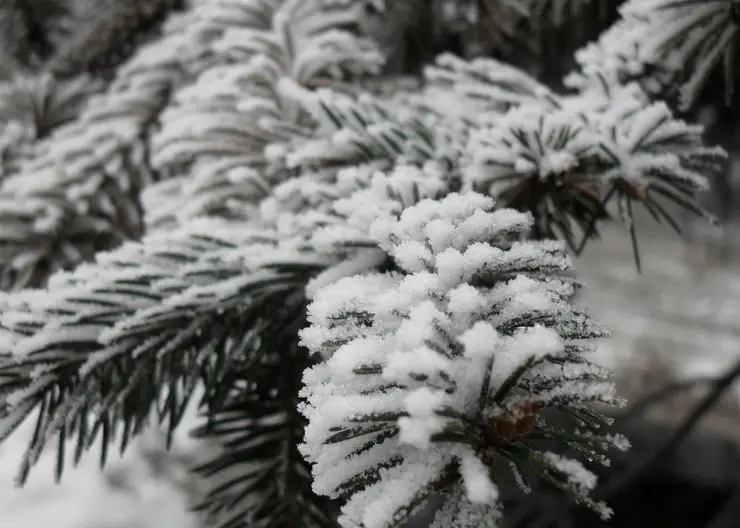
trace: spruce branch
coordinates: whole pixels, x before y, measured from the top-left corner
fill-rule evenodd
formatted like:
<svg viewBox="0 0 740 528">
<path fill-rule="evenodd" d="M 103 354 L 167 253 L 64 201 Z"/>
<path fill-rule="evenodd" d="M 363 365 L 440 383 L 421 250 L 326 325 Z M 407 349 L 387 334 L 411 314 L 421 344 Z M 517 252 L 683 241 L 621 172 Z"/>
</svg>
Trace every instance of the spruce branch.
<svg viewBox="0 0 740 528">
<path fill-rule="evenodd" d="M 671 100 L 677 98 L 681 110 L 688 110 L 694 103 L 715 67 L 722 61 L 724 72 L 726 102 L 732 100 L 737 72 L 735 68 L 739 28 L 737 0 L 628 0 L 620 9 L 623 18 L 600 37 L 598 42 L 589 44 L 575 55 L 583 70 L 572 74 L 565 80 L 567 85 L 581 87 L 593 81 L 597 74 L 618 82 L 638 81 L 654 96 Z"/>
<path fill-rule="evenodd" d="M 112 252 L 100 254 L 95 263 L 81 265 L 72 272 L 54 274 L 46 291 L 30 290 L 6 297 L 2 306 L 5 347 L 9 354 L 0 364 L 7 434 L 35 408 L 39 410 L 39 434 L 30 447 L 19 477 L 24 478 L 46 443 L 61 431 L 64 436 L 78 439 L 77 457 L 100 438 L 106 448 L 116 424 L 122 425 L 121 450 L 153 419 L 166 420 L 170 435 L 197 383 L 205 385 L 204 407 L 216 427 L 202 433 L 220 438 L 219 417 L 233 413 L 227 402 L 245 396 L 239 378 L 259 375 L 261 365 L 274 365 L 281 348 L 274 345 L 296 320 L 305 317 L 304 290 L 312 277 L 323 282 L 347 274 L 344 264 L 352 261 L 355 273 L 378 267 L 378 245 L 330 244 L 320 228 L 340 230 L 347 220 L 341 206 L 329 207 L 342 196 L 367 200 L 374 193 L 377 204 L 397 211 L 439 191 L 439 184 L 430 184 L 431 173 L 399 170 L 384 186 L 379 180 L 358 179 L 341 183 L 314 215 L 294 215 L 295 225 L 286 224 L 287 207 L 282 208 L 277 230 L 266 228 L 255 231 L 240 223 L 202 220 L 174 233 L 148 235 L 141 243 L 130 242 Z M 228 487 L 215 487 L 206 506 L 226 526 L 236 526 L 243 514 L 267 526 L 284 518 L 286 525 L 324 526 L 325 511 L 314 506 L 322 501 L 309 493 L 304 504 L 285 509 L 298 498 L 284 490 L 265 502 L 264 489 L 250 487 L 256 477 L 249 465 L 240 468 Z M 291 368 L 278 364 L 291 388 L 281 395 L 295 404 L 298 378 L 308 357 L 301 348 Z M 305 489 L 307 473 L 294 452 L 290 467 L 268 464 L 275 472 L 290 471 L 292 485 Z M 202 469 L 210 473 L 232 457 L 234 447 L 225 437 L 227 453 Z M 296 449 L 302 421 L 297 417 L 286 424 Z M 271 386 L 279 376 L 272 374 L 259 383 L 269 395 Z M 246 498 L 239 494 L 241 485 L 252 491 Z M 51 405 L 43 403 L 50 393 L 56 395 Z M 252 420 L 247 408 L 242 420 Z M 345 237 L 341 242 L 356 241 L 357 237 Z"/>
<path fill-rule="evenodd" d="M 99 263 L 84 265 L 69 273 L 55 276 L 47 291 L 30 292 L 7 298 L 3 311 L 4 351 L 8 356 L 0 360 L 3 427 L 3 439 L 34 409 L 40 409 L 38 430 L 24 458 L 19 477 L 22 481 L 47 442 L 56 435 L 78 438 L 78 457 L 102 435 L 106 448 L 110 429 L 123 423 L 122 448 L 145 426 L 153 411 L 161 421 L 168 417 L 170 435 L 198 382 L 204 381 L 208 397 L 224 376 L 231 357 L 241 361 L 249 358 L 260 324 L 272 324 L 269 307 L 279 310 L 292 291 L 302 292 L 307 280 L 327 265 L 319 258 L 277 248 L 270 232 L 241 233 L 243 246 L 234 244 L 234 236 L 223 226 L 213 222 L 168 236 L 164 250 L 161 239 L 151 237 L 141 244 L 131 243 L 110 254 L 99 256 Z"/>
<path fill-rule="evenodd" d="M 615 205 L 619 219 L 634 237 L 634 206 L 644 207 L 654 219 L 681 233 L 680 225 L 670 208 L 674 206 L 715 221 L 700 204 L 699 196 L 708 186 L 708 177 L 720 171 L 725 155 L 721 149 L 703 147 L 700 128 L 675 118 L 664 103 L 651 103 L 635 84 L 612 90 L 589 88 L 578 94 L 563 96 L 555 94 L 527 75 L 490 59 L 463 60 L 447 55 L 426 71 L 426 83 L 419 93 L 408 93 L 394 98 L 342 95 L 327 89 L 293 91 L 295 98 L 319 124 L 313 139 L 296 139 L 280 150 L 280 164 L 319 174 L 361 164 L 386 170 L 396 164 L 422 166 L 432 162 L 446 174 L 448 192 L 459 186 L 496 197 L 499 206 L 530 212 L 535 216 L 534 238 L 557 238 L 566 240 L 571 248 L 579 253 L 587 241 L 598 235 L 600 223 L 611 218 Z M 635 258 L 639 268 L 639 250 L 635 242 Z"/>
<path fill-rule="evenodd" d="M 302 169 L 318 173 L 335 171 L 344 167 L 367 165 L 384 171 L 396 165 L 412 164 L 420 167 L 428 162 L 434 162 L 446 167 L 446 171 L 452 171 L 458 163 L 469 125 L 466 119 L 446 118 L 436 106 L 423 108 L 417 105 L 413 93 L 390 101 L 364 94 L 355 97 L 328 89 L 310 90 L 298 90 L 291 85 L 286 85 L 292 96 L 317 122 L 316 132 L 313 138 L 292 141 L 275 152 L 277 159 L 290 169 Z"/>
<path fill-rule="evenodd" d="M 213 385 L 219 390 L 210 395 L 219 402 L 210 411 L 206 424 L 192 432 L 196 437 L 213 440 L 223 446 L 222 452 L 196 469 L 211 481 L 219 484 L 213 486 L 201 505 L 209 514 L 213 528 L 262 527 L 334 527 L 333 508 L 325 498 L 315 495 L 311 489 L 310 469 L 298 451 L 297 446 L 303 434 L 304 419 L 297 413 L 298 393 L 303 369 L 311 363 L 306 350 L 298 345 L 298 330 L 305 325 L 305 306 L 303 294 L 299 292 L 292 298 L 288 298 L 283 308 L 274 311 L 272 319 L 259 330 L 262 339 L 254 342 L 253 360 L 230 356 L 231 366 L 225 376 Z"/>
<path fill-rule="evenodd" d="M 561 278 L 571 264 L 559 243 L 513 242 L 513 237 L 527 230 L 531 221 L 525 214 L 505 209 L 490 213 L 494 201 L 479 194 L 450 195 L 440 200 L 424 200 L 396 215 L 379 215 L 369 228 L 372 236 L 394 261 L 391 272 L 350 276 L 318 289 L 309 308 L 309 327 L 302 332 L 303 344 L 325 361 L 305 371 L 303 395 L 307 401 L 301 408 L 308 420 L 302 453 L 313 465 L 315 491 L 345 501 L 339 521 L 343 527 L 398 527 L 433 494 L 443 494 L 448 500 L 439 517 L 452 526 L 478 526 L 499 514 L 494 459 L 510 459 L 522 472 L 539 474 L 608 517 L 608 509 L 588 498 L 596 478 L 577 462 L 539 449 L 529 438 L 555 438 L 539 416 L 543 407 L 586 408 L 589 401 L 618 404 L 606 372 L 588 363 L 581 341 L 605 336 L 604 330 L 568 303 L 573 293 L 572 280 Z M 583 430 L 566 440 L 599 460 L 603 445 L 622 445 L 622 440 L 598 434 L 594 426 L 583 421 Z"/>
<path fill-rule="evenodd" d="M 646 31 L 650 31 L 650 26 L 644 18 L 626 17 L 617 21 L 599 36 L 598 40 L 590 42 L 576 52 L 575 57 L 579 68 L 566 76 L 564 80 L 565 86 L 582 92 L 590 89 L 623 85 L 633 82 L 638 83 L 649 96 L 656 98 L 675 83 L 677 77 L 676 66 L 670 62 L 662 63 L 648 63 L 644 58 L 640 35 L 644 35 Z"/>
<path fill-rule="evenodd" d="M 535 214 L 535 238 L 564 238 L 573 249 L 581 250 L 584 244 L 577 240 L 573 225 L 578 225 L 586 240 L 592 236 L 597 222 L 608 217 L 607 208 L 615 201 L 622 222 L 634 233 L 633 202 L 643 205 L 657 221 L 665 221 L 680 232 L 677 221 L 664 207 L 668 201 L 705 218 L 714 219 L 699 203 L 699 193 L 708 187 L 707 175 L 721 170 L 724 151 L 703 147 L 700 128 L 675 119 L 665 104 L 653 104 L 643 107 L 638 100 L 622 99 L 623 105 L 614 104 L 605 111 L 580 114 L 573 110 L 582 99 L 578 97 L 562 102 L 562 108 L 554 111 L 525 107 L 508 113 L 494 125 L 471 134 L 470 146 L 477 189 L 501 198 L 503 205 Z"/>
<path fill-rule="evenodd" d="M 143 196 L 148 224 L 155 228 L 163 228 L 202 214 L 236 218 L 249 217 L 260 199 L 276 184 L 292 174 L 281 166 L 274 166 L 268 152 L 293 139 L 309 137 L 313 132 L 313 125 L 300 107 L 280 88 L 290 81 L 304 87 L 335 81 L 350 82 L 379 70 L 383 59 L 375 44 L 345 29 L 362 15 L 357 9 L 328 9 L 321 0 L 290 0 L 276 5 L 268 16 L 269 22 L 266 27 L 233 27 L 212 45 L 224 58 L 223 63 L 207 69 L 193 85 L 181 91 L 161 117 L 162 128 L 152 139 L 152 164 L 158 171 L 168 174 L 177 173 L 178 177 L 150 187 Z"/>
<path fill-rule="evenodd" d="M 7 123 L 16 121 L 29 123 L 34 140 L 46 137 L 54 128 L 74 119 L 80 114 L 88 96 L 102 89 L 102 83 L 88 75 L 84 75 L 66 80 L 58 79 L 46 72 L 35 75 L 20 75 L 0 86 L 0 122 Z"/>
<path fill-rule="evenodd" d="M 679 95 L 680 106 L 687 110 L 696 99 L 715 65 L 724 59 L 726 98 L 732 98 L 736 73 L 733 66 L 738 42 L 737 2 L 733 0 L 711 0 L 705 3 L 692 0 L 652 0 L 647 2 L 630 2 L 624 8 L 625 16 L 642 16 L 647 18 L 650 28 L 661 28 L 644 41 L 643 54 L 647 63 L 670 63 L 680 72 L 683 83 Z"/>
<path fill-rule="evenodd" d="M 530 75 L 518 68 L 491 58 L 481 58 L 464 60 L 450 53 L 443 53 L 436 57 L 433 63 L 424 69 L 424 77 L 427 82 L 426 94 L 441 94 L 446 91 L 462 97 L 462 103 L 472 103 L 471 113 L 485 112 L 486 114 L 497 115 L 525 104 L 538 104 L 554 107 L 559 106 L 559 96 Z"/>
<path fill-rule="evenodd" d="M 0 368 L 3 434 L 9 434 L 34 409 L 38 411 L 38 432 L 25 456 L 19 477 L 22 481 L 46 444 L 55 436 L 77 440 L 77 459 L 94 443 L 102 441 L 104 458 L 115 432 L 122 450 L 154 419 L 165 423 L 170 436 L 199 383 L 206 389 L 201 404 L 210 424 L 198 433 L 224 442 L 224 452 L 200 469 L 218 481 L 203 505 L 218 527 L 257 526 L 332 526 L 331 506 L 310 491 L 310 474 L 297 450 L 304 420 L 297 414 L 298 381 L 309 358 L 305 349 L 296 347 L 297 333 L 305 318 L 305 288 L 310 279 L 348 258 L 347 252 L 366 253 L 368 248 L 314 251 L 310 235 L 333 219 L 338 227 L 342 218 L 328 213 L 309 222 L 298 216 L 294 227 L 280 221 L 281 228 L 250 229 L 246 224 L 209 220 L 197 221 L 174 233 L 148 235 L 141 243 L 130 242 L 71 272 L 54 274 L 47 290 L 29 290 L 0 298 L 4 339 Z M 246 453 L 255 464 L 230 465 Z M 233 421 L 245 425 L 234 440 Z M 269 443 L 260 442 L 261 434 L 272 435 Z M 59 477 L 65 466 L 59 457 Z M 244 407 L 245 398 L 255 405 Z"/>
<path fill-rule="evenodd" d="M 19 171 L 21 164 L 33 158 L 35 142 L 47 136 L 53 129 L 77 118 L 91 94 L 99 92 L 103 87 L 102 83 L 87 75 L 65 80 L 58 79 L 47 73 L 37 74 L 18 74 L 6 82 L 0 83 L 0 183 L 6 177 Z"/>
<path fill-rule="evenodd" d="M 33 146 L 33 156 L 3 181 L 0 190 L 0 216 L 9 228 L 0 239 L 0 287 L 6 289 L 43 285 L 48 275 L 56 269 L 69 268 L 92 257 L 97 252 L 141 236 L 143 224 L 139 203 L 140 188 L 146 183 L 160 176 L 153 171 L 150 156 L 150 138 L 159 115 L 169 102 L 174 91 L 211 59 L 210 43 L 231 26 L 261 24 L 260 0 L 245 4 L 233 0 L 206 3 L 179 18 L 173 17 L 165 24 L 163 38 L 139 49 L 135 55 L 115 71 L 115 77 L 105 91 L 91 98 L 77 119 L 57 128 L 48 136 Z"/>
<path fill-rule="evenodd" d="M 227 405 L 243 388 L 235 379 L 260 373 L 260 364 L 273 365 L 276 360 L 274 343 L 293 323 L 305 317 L 304 290 L 311 277 L 326 279 L 344 272 L 331 266 L 355 259 L 354 269 L 360 273 L 382 264 L 375 258 L 378 248 L 323 244 L 316 228 L 333 224 L 338 229 L 347 219 L 329 208 L 311 219 L 295 216 L 295 226 L 288 226 L 281 215 L 280 228 L 252 230 L 239 223 L 202 220 L 174 233 L 149 235 L 140 243 L 129 242 L 112 252 L 99 254 L 96 262 L 79 266 L 74 271 L 54 274 L 47 290 L 29 290 L 1 297 L 3 354 L 0 358 L 0 395 L 3 402 L 3 436 L 9 434 L 34 410 L 38 411 L 38 431 L 23 461 L 19 478 L 23 480 L 43 449 L 54 436 L 77 440 L 76 459 L 94 443 L 102 441 L 104 462 L 110 440 L 116 435 L 122 450 L 153 419 L 167 422 L 168 434 L 176 427 L 197 383 L 205 385 L 204 409 L 217 425 L 203 434 L 219 436 L 219 416 L 229 415 Z M 323 502 L 306 491 L 307 473 L 293 451 L 290 466 L 269 464 L 276 472 L 289 471 L 292 484 L 308 493 L 303 503 L 285 489 L 265 503 L 263 488 L 251 488 L 251 466 L 239 467 L 230 486 L 215 488 L 206 507 L 222 522 L 238 523 L 240 511 L 269 526 L 276 519 L 285 519 L 286 525 L 323 526 L 327 510 L 316 508 Z M 402 178 L 393 185 L 369 187 L 361 180 L 343 194 L 386 191 L 375 199 L 387 208 L 393 202 L 397 211 L 427 195 Z M 291 369 L 279 364 L 290 388 L 281 395 L 295 403 L 297 381 L 308 357 L 300 348 Z M 286 423 L 295 448 L 302 421 L 297 415 Z M 230 502 L 242 483 L 252 491 L 243 501 Z M 412 173 L 422 190 L 429 175 Z M 224 462 L 222 458 L 203 468 L 207 473 Z M 273 394 L 266 379 L 261 390 Z M 65 465 L 60 457 L 58 470 L 60 477 Z M 267 509 L 254 508 L 254 504 L 271 506 Z M 271 383 L 280 377 L 270 373 Z"/>
</svg>

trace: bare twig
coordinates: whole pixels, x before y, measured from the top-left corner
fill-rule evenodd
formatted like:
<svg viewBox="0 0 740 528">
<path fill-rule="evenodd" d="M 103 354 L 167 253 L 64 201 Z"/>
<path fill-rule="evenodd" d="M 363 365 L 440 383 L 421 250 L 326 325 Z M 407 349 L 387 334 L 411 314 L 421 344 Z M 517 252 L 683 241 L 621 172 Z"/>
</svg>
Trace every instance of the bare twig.
<svg viewBox="0 0 740 528">
<path fill-rule="evenodd" d="M 738 484 L 734 491 L 722 507 L 705 526 L 705 528 L 734 528 L 738 526 L 738 521 L 740 518 L 740 484 Z"/>
<path fill-rule="evenodd" d="M 666 385 L 646 396 L 630 406 L 627 410 L 618 417 L 619 421 L 623 423 L 639 417 L 652 406 L 670 398 L 680 392 L 692 389 L 698 386 L 710 384 L 717 378 L 706 376 L 683 380 L 676 381 Z"/>
<path fill-rule="evenodd" d="M 613 495 L 623 489 L 664 457 L 669 454 L 687 437 L 697 424 L 714 406 L 740 376 L 740 359 L 734 365 L 721 376 L 715 379 L 712 383 L 710 392 L 698 403 L 692 411 L 667 440 L 656 448 L 638 459 L 596 491 L 593 498 L 598 501 Z"/>
</svg>

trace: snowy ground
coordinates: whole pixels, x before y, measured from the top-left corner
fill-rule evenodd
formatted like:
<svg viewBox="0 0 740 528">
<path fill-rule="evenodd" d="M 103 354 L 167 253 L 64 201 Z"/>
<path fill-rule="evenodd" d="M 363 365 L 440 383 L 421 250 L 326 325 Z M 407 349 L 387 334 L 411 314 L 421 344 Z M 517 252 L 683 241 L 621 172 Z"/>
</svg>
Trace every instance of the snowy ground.
<svg viewBox="0 0 740 528">
<path fill-rule="evenodd" d="M 629 238 L 626 233 L 606 233 L 606 243 L 595 243 L 579 262 L 578 270 L 589 286 L 582 300 L 613 332 L 614 336 L 600 351 L 601 360 L 621 372 L 631 396 L 653 389 L 668 378 L 717 372 L 740 354 L 740 253 L 731 251 L 725 262 L 719 262 L 703 244 L 691 250 L 675 237 L 647 229 L 641 235 L 644 275 L 637 275 L 632 259 Z M 198 519 L 187 512 L 186 484 L 192 483 L 178 459 L 198 448 L 182 434 L 176 440 L 174 454 L 165 457 L 157 438 L 149 438 L 130 449 L 125 458 L 111 461 L 105 475 L 99 473 L 95 454 L 85 457 L 79 469 L 66 471 L 62 484 L 56 486 L 52 481 L 54 458 L 51 452 L 45 455 L 24 490 L 13 489 L 13 477 L 32 423 L 27 423 L 24 430 L 0 446 L 0 528 L 199 528 Z M 725 413 L 726 431 L 740 440 L 740 414 L 733 408 Z M 154 467 L 149 462 L 152 453 L 172 462 Z"/>
</svg>

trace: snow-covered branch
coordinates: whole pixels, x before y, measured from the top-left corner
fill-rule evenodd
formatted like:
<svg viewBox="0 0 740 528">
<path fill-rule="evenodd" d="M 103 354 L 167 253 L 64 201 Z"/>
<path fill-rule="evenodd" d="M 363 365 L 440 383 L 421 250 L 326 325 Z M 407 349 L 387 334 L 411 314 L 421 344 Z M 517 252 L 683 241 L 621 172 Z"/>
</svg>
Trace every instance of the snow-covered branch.
<svg viewBox="0 0 740 528">
<path fill-rule="evenodd" d="M 355 275 L 319 289 L 308 310 L 310 326 L 302 332 L 303 344 L 326 360 L 304 374 L 306 404 L 301 409 L 309 420 L 302 452 L 314 465 L 314 488 L 317 493 L 347 498 L 340 526 L 378 528 L 399 526 L 434 493 L 444 493 L 448 502 L 434 526 L 479 526 L 498 516 L 499 507 L 493 462 L 500 457 L 512 461 L 520 473 L 540 473 L 607 516 L 608 509 L 587 499 L 596 477 L 578 463 L 519 441 L 531 437 L 547 437 L 553 432 L 539 415 L 546 407 L 566 407 L 579 412 L 590 401 L 618 404 L 606 372 L 588 362 L 583 341 L 607 335 L 587 315 L 569 305 L 574 285 L 563 275 L 572 265 L 559 243 L 512 241 L 532 223 L 528 215 L 507 209 L 491 212 L 493 200 L 478 194 L 452 194 L 439 201 L 424 200 L 403 210 L 399 217 L 379 216 L 370 227 L 374 239 L 394 260 L 393 272 Z M 583 452 L 598 451 L 605 438 L 586 429 L 577 436 Z"/>
<path fill-rule="evenodd" d="M 344 29 L 357 22 L 363 11 L 353 8 L 328 9 L 320 0 L 291 0 L 276 5 L 263 13 L 264 26 L 245 26 L 230 28 L 212 46 L 222 57 L 222 61 L 206 70 L 193 85 L 181 91 L 161 117 L 162 128 L 152 139 L 152 164 L 158 171 L 178 176 L 147 189 L 143 197 L 148 223 L 153 228 L 162 228 L 202 214 L 242 218 L 250 215 L 258 202 L 277 183 L 291 175 L 281 166 L 274 167 L 265 153 L 268 145 L 311 136 L 313 129 L 312 124 L 300 107 L 279 89 L 288 80 L 303 86 L 310 86 L 322 80 L 350 81 L 378 71 L 384 59 L 375 44 Z"/>
</svg>

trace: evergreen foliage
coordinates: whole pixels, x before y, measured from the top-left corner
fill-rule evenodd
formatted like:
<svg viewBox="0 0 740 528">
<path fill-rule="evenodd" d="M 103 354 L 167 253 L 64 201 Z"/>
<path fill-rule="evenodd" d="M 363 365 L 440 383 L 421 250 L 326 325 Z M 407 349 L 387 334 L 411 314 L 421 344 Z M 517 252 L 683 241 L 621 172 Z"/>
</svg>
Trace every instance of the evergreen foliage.
<svg viewBox="0 0 740 528">
<path fill-rule="evenodd" d="M 28 418 L 38 424 L 17 475 L 22 484 L 42 451 L 57 443 L 57 478 L 64 473 L 63 443 L 75 441 L 77 461 L 92 445 L 103 443 L 102 464 L 114 435 L 121 450 L 154 420 L 173 432 L 201 387 L 204 423 L 193 432 L 224 444 L 215 458 L 198 469 L 216 482 L 201 506 L 217 528 L 398 527 L 436 495 L 445 497 L 434 527 L 498 526 L 502 514 L 496 483 L 501 470 L 511 471 L 525 492 L 529 477 L 539 476 L 608 518 L 608 506 L 589 497 L 597 479 L 582 462 L 608 464 L 607 448 L 627 448 L 627 440 L 608 433 L 604 405 L 621 405 L 608 372 L 589 361 L 588 352 L 607 332 L 576 304 L 573 259 L 607 221 L 621 222 L 632 239 L 638 269 L 636 207 L 680 233 L 677 209 L 714 220 L 698 200 L 711 177 L 722 170 L 723 150 L 703 145 L 702 127 L 683 121 L 672 105 L 691 106 L 720 56 L 731 65 L 738 22 L 736 1 L 629 0 L 621 4 L 619 20 L 575 54 L 577 65 L 558 90 L 505 60 L 527 32 L 568 31 L 600 6 L 588 0 L 371 1 L 367 0 L 134 0 L 102 6 L 90 24 L 72 35 L 53 30 L 67 14 L 23 19 L 16 10 L 0 11 L 0 21 L 22 20 L 0 92 L 0 287 L 0 442 Z M 457 51 L 411 53 L 411 43 L 457 33 L 468 34 Z M 573 429 L 558 429 L 546 419 L 551 410 L 576 418 Z M 59 1 L 59 13 L 77 13 L 86 2 Z M 736 70 L 725 69 L 729 97 Z M 493 49 L 499 57 L 467 57 Z M 529 39 L 534 54 L 544 47 Z"/>
<path fill-rule="evenodd" d="M 380 215 L 369 228 L 378 246 L 394 260 L 385 274 L 354 275 L 319 289 L 308 310 L 310 326 L 302 332 L 303 344 L 326 360 L 305 372 L 304 413 L 309 419 L 302 453 L 314 464 L 314 488 L 319 494 L 349 498 L 342 510 L 341 525 L 373 528 L 401 524 L 431 493 L 448 491 L 449 498 L 434 526 L 486 526 L 498 517 L 494 467 L 497 456 L 509 460 L 518 474 L 534 470 L 608 516 L 606 507 L 587 498 L 596 478 L 578 463 L 544 451 L 531 442 L 537 439 L 560 439 L 562 433 L 548 426 L 538 415 L 546 407 L 564 407 L 585 418 L 591 414 L 585 402 L 617 403 L 608 373 L 586 361 L 582 341 L 606 336 L 605 331 L 567 303 L 574 291 L 572 281 L 561 277 L 571 266 L 562 244 L 554 241 L 514 241 L 532 224 L 528 215 L 504 208 L 490 213 L 494 200 L 481 194 L 450 194 L 440 200 L 424 200 L 396 215 Z M 583 429 L 566 435 L 567 443 L 595 460 L 612 439 L 595 434 L 601 424 L 583 419 Z"/>
</svg>

